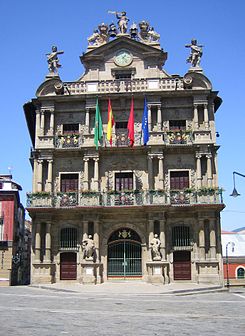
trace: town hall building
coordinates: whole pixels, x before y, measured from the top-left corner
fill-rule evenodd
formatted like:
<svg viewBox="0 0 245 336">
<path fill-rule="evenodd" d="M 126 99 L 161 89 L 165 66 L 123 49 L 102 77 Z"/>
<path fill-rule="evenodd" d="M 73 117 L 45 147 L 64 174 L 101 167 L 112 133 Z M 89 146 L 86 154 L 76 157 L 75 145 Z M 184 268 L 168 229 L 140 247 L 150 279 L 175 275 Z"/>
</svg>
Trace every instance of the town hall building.
<svg viewBox="0 0 245 336">
<path fill-rule="evenodd" d="M 36 97 L 23 106 L 33 147 L 30 158 L 33 171 L 33 191 L 27 195 L 27 208 L 33 223 L 32 264 L 31 283 L 77 282 L 82 284 L 91 283 L 97 284 L 116 279 L 141 279 L 148 282 L 166 284 L 179 281 L 202 283 L 222 284 L 223 277 L 220 223 L 220 213 L 224 207 L 221 189 L 218 184 L 217 155 L 219 147 L 216 143 L 215 114 L 222 101 L 201 68 L 202 48 L 194 39 L 186 46 L 190 68 L 185 75 L 169 75 L 164 68 L 168 53 L 160 46 L 160 35 L 145 21 L 129 26 L 126 12 L 116 13 L 117 24 L 101 24 L 88 39 L 88 48 L 80 57 L 84 70 L 83 76 L 73 82 L 64 81 L 59 77 L 60 59 L 63 52 L 54 45 L 47 57 L 49 71 L 44 81 L 36 91 Z"/>
</svg>

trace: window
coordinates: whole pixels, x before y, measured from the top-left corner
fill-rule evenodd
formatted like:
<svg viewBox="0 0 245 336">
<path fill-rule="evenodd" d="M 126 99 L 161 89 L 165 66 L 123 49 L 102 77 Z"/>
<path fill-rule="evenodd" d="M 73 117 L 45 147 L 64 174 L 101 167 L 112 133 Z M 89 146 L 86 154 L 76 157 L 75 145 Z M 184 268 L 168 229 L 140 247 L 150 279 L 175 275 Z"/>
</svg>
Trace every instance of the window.
<svg viewBox="0 0 245 336">
<path fill-rule="evenodd" d="M 121 122 L 116 122 L 115 127 L 117 129 L 124 129 L 125 130 L 126 129 L 127 131 L 127 123 L 129 122 L 124 121 L 126 122 L 123 121 Z"/>
<path fill-rule="evenodd" d="M 65 135 L 74 134 L 78 134 L 79 132 L 79 124 L 64 124 L 63 127 L 63 134 Z"/>
<path fill-rule="evenodd" d="M 123 73 L 115 73 L 115 79 L 118 80 L 130 80 L 132 76 L 132 75 L 131 71 L 130 73 L 126 73 L 122 72 Z"/>
<path fill-rule="evenodd" d="M 170 189 L 173 190 L 182 190 L 188 188 L 189 188 L 189 172 L 187 171 L 173 171 L 171 172 L 170 173 Z"/>
<path fill-rule="evenodd" d="M 123 173 L 116 173 L 115 176 L 115 187 L 116 191 L 122 191 L 133 190 L 133 173 L 127 172 Z"/>
<path fill-rule="evenodd" d="M 78 189 L 78 174 L 62 174 L 61 177 L 61 192 L 70 192 L 77 191 Z"/>
<path fill-rule="evenodd" d="M 5 240 L 3 239 L 4 235 L 4 224 L 3 226 L 4 222 L 3 217 L 2 215 L 0 218 L 0 241 L 1 241 Z"/>
<path fill-rule="evenodd" d="M 175 247 L 186 246 L 190 246 L 190 228 L 187 226 L 182 225 L 180 226 L 176 226 L 172 228 L 172 246 Z"/>
<path fill-rule="evenodd" d="M 169 123 L 169 129 L 173 131 L 186 130 L 186 120 L 170 120 Z"/>
<path fill-rule="evenodd" d="M 4 183 L 0 182 L 0 189 L 3 189 L 3 184 Z"/>
<path fill-rule="evenodd" d="M 63 249 L 77 249 L 78 242 L 77 239 L 77 229 L 75 228 L 62 228 L 60 234 L 60 248 Z"/>
<path fill-rule="evenodd" d="M 237 270 L 237 279 L 244 279 L 245 277 L 245 269 L 243 267 L 239 267 Z"/>
<path fill-rule="evenodd" d="M 116 122 L 115 126 L 116 132 L 116 143 L 118 147 L 128 146 L 128 140 L 127 133 L 128 135 L 127 124 L 129 122 L 125 121 L 119 121 L 121 122 Z"/>
</svg>

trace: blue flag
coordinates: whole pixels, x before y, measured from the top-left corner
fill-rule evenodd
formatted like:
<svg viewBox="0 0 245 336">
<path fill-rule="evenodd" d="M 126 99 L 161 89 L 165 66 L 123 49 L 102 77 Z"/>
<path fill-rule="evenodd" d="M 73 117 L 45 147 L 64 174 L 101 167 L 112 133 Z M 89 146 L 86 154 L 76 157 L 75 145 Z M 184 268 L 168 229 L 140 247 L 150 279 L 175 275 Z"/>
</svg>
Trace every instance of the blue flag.
<svg viewBox="0 0 245 336">
<path fill-rule="evenodd" d="M 149 136 L 148 121 L 148 107 L 146 98 L 145 96 L 144 103 L 144 110 L 142 118 L 142 130 L 143 140 L 143 144 L 146 145 L 149 140 Z"/>
</svg>

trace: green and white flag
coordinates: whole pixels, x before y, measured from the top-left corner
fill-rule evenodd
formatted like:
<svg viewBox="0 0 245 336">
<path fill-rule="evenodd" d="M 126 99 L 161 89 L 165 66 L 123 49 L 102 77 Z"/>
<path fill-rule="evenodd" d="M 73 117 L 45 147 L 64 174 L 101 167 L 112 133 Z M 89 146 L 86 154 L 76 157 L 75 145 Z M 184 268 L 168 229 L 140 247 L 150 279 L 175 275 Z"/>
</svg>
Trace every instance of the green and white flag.
<svg viewBox="0 0 245 336">
<path fill-rule="evenodd" d="M 94 133 L 94 143 L 96 146 L 96 150 L 98 150 L 98 145 L 100 141 L 103 137 L 103 128 L 101 116 L 99 106 L 98 99 L 97 97 L 96 106 L 95 122 Z"/>
</svg>

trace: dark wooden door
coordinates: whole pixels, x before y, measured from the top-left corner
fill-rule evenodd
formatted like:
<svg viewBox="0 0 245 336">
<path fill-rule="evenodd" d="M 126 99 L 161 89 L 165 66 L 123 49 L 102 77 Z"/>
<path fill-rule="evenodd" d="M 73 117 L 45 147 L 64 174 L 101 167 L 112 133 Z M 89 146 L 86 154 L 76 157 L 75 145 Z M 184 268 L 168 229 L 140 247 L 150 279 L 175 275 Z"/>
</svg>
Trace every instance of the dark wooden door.
<svg viewBox="0 0 245 336">
<path fill-rule="evenodd" d="M 76 253 L 70 252 L 65 252 L 60 255 L 60 280 L 76 280 L 77 278 L 77 265 L 76 261 L 77 257 Z"/>
<path fill-rule="evenodd" d="M 174 280 L 191 280 L 191 256 L 190 251 L 175 251 L 174 254 L 174 260 L 173 264 L 174 270 Z"/>
</svg>

